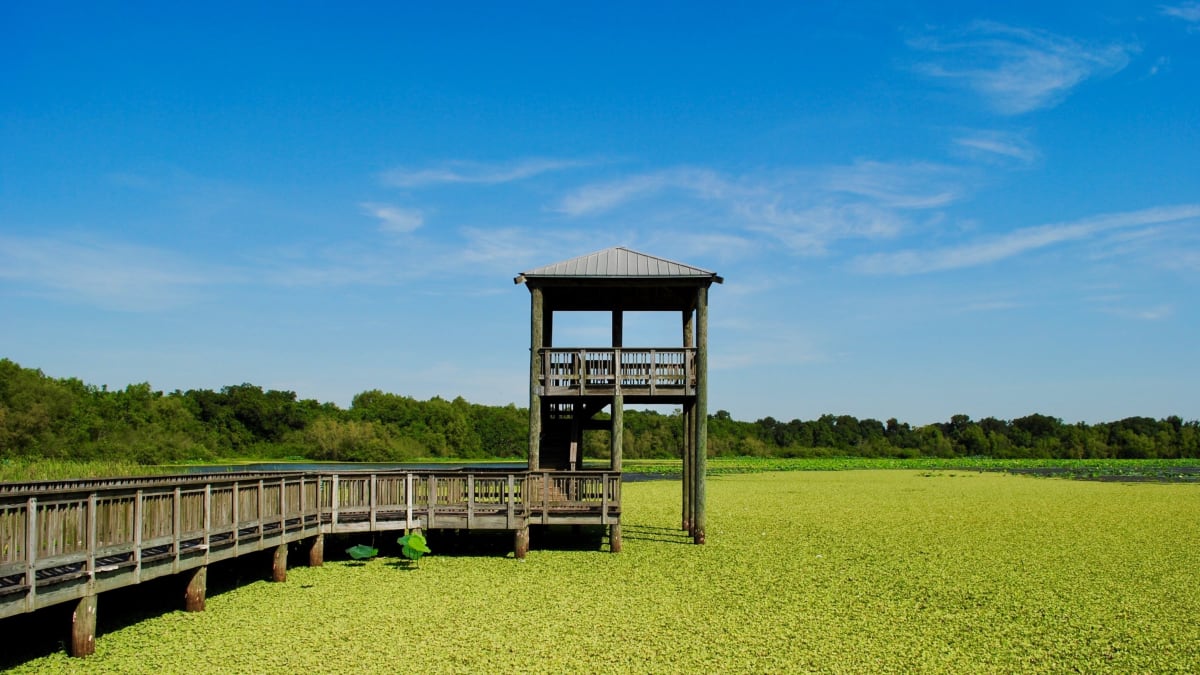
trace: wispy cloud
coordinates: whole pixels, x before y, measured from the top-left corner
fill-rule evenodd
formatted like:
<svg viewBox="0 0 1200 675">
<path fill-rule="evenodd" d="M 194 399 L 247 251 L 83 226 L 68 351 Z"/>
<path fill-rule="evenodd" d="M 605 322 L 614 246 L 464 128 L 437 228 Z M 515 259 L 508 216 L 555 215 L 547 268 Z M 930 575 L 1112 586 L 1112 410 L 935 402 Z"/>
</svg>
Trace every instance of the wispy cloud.
<svg viewBox="0 0 1200 675">
<path fill-rule="evenodd" d="M 84 237 L 73 239 L 58 238 L 0 237 L 0 278 L 24 288 L 28 292 L 60 300 L 125 311 L 149 311 L 167 309 L 185 304 L 195 297 L 199 288 L 222 280 L 231 282 L 233 276 L 227 271 L 204 271 L 176 254 L 156 248 Z"/>
<path fill-rule="evenodd" d="M 1007 234 L 957 246 L 923 250 L 911 250 L 862 256 L 852 261 L 852 268 L 860 272 L 874 274 L 909 275 L 972 267 L 992 263 L 1028 252 L 1067 242 L 1085 240 L 1105 231 L 1170 223 L 1200 217 L 1200 203 L 1102 215 L 1071 222 L 1050 224 L 1016 230 Z"/>
<path fill-rule="evenodd" d="M 767 236 L 799 254 L 822 254 L 830 243 L 843 238 L 877 238 L 894 236 L 910 223 L 912 213 L 940 208 L 962 198 L 966 192 L 960 169 L 930 162 L 884 162 L 863 160 L 851 164 L 803 170 L 777 170 L 732 176 L 709 168 L 677 167 L 588 184 L 569 193 L 552 209 L 569 217 L 599 216 L 629 206 L 641 221 L 676 222 L 690 229 L 690 239 L 705 233 L 715 245 L 735 245 L 734 250 Z"/>
<path fill-rule="evenodd" d="M 1159 10 L 1161 14 L 1191 23 L 1200 23 L 1200 2 L 1183 2 L 1173 5 L 1160 5 Z"/>
<path fill-rule="evenodd" d="M 488 163 L 468 161 L 449 161 L 437 166 L 425 168 L 399 167 L 384 172 L 382 182 L 393 187 L 416 188 L 442 184 L 464 183 L 469 184 L 499 184 L 523 180 L 542 174 L 585 166 L 590 163 L 584 161 L 547 158 L 530 158 L 500 163 Z"/>
<path fill-rule="evenodd" d="M 1158 58 L 1147 70 L 1147 77 L 1153 77 L 1164 71 L 1169 71 L 1171 64 L 1169 57 L 1164 56 Z"/>
<path fill-rule="evenodd" d="M 966 133 L 953 139 L 954 145 L 961 151 L 974 158 L 990 162 L 1018 162 L 1022 164 L 1029 164 L 1038 158 L 1037 149 L 1021 134 L 999 131 L 980 130 Z"/>
<path fill-rule="evenodd" d="M 396 234 L 408 234 L 418 229 L 424 224 L 424 216 L 420 210 L 404 208 L 388 204 L 368 202 L 359 204 L 364 213 L 380 220 L 380 231 Z"/>
<path fill-rule="evenodd" d="M 678 167 L 628 176 L 614 180 L 586 185 L 565 196 L 555 210 L 570 216 L 582 216 L 606 211 L 636 199 L 656 194 L 670 189 L 679 190 L 702 199 L 721 199 L 748 191 L 712 170 L 699 168 Z"/>
<path fill-rule="evenodd" d="M 831 192 L 847 193 L 869 198 L 873 202 L 885 207 L 910 208 L 929 208 L 943 206 L 958 199 L 961 191 L 960 185 L 953 177 L 953 170 L 943 165 L 926 162 L 911 162 L 895 163 L 859 160 L 852 165 L 833 167 L 828 170 L 825 187 Z"/>
<path fill-rule="evenodd" d="M 1137 47 L 1123 44 L 1087 44 L 1045 31 L 1017 28 L 994 22 L 978 22 L 961 31 L 924 37 L 909 42 L 913 48 L 940 56 L 935 59 L 918 64 L 916 70 L 925 75 L 963 86 L 980 96 L 997 112 L 1008 115 L 1020 114 L 1057 105 L 1076 87 L 1086 80 L 1118 72 L 1126 66 Z"/>
<path fill-rule="evenodd" d="M 1105 308 L 1106 312 L 1120 317 L 1129 318 L 1146 321 L 1156 321 L 1165 319 L 1171 317 L 1174 313 L 1174 307 L 1169 304 L 1161 304 L 1144 307 L 1133 308 L 1125 307 L 1118 308 L 1116 307 Z"/>
<path fill-rule="evenodd" d="M 908 217 L 897 211 L 866 203 L 840 203 L 832 200 L 827 203 L 794 207 L 773 203 L 744 205 L 741 210 L 751 230 L 767 234 L 782 243 L 793 252 L 805 255 L 823 254 L 833 241 L 850 238 L 876 239 L 894 237 L 910 222 Z"/>
</svg>

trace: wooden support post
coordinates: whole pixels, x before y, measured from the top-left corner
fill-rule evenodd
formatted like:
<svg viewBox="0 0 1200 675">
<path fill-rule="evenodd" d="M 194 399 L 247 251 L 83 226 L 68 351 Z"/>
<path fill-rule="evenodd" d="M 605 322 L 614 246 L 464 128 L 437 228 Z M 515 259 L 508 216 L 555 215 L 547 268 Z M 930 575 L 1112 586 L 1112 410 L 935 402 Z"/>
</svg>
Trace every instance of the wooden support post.
<svg viewBox="0 0 1200 675">
<path fill-rule="evenodd" d="M 696 372 L 697 378 L 696 402 L 694 411 L 696 432 L 695 463 L 696 480 L 693 499 L 695 506 L 695 514 L 693 522 L 693 538 L 695 544 L 704 544 L 706 535 L 706 490 L 705 486 L 707 449 L 707 417 L 708 343 L 707 331 L 708 325 L 708 287 L 702 287 L 697 290 L 696 308 L 697 340 Z"/>
<path fill-rule="evenodd" d="M 189 582 L 185 591 L 185 610 L 189 612 L 201 612 L 205 610 L 206 596 L 206 590 L 207 566 L 200 566 L 192 571 Z"/>
<path fill-rule="evenodd" d="M 309 550 L 308 563 L 310 567 L 319 567 L 323 565 L 323 555 L 324 541 L 323 534 L 318 534 L 312 541 Z"/>
<path fill-rule="evenodd" d="M 542 369 L 541 350 L 543 346 L 545 322 L 543 294 L 541 288 L 531 288 L 531 334 L 530 349 L 531 353 L 530 364 L 530 413 L 528 471 L 536 471 L 540 470 L 540 441 L 542 430 L 542 385 L 541 381 Z"/>
<path fill-rule="evenodd" d="M 273 555 L 272 576 L 272 580 L 276 582 L 282 582 L 286 581 L 287 573 L 287 559 L 288 549 L 286 543 L 282 543 L 275 547 Z"/>
<path fill-rule="evenodd" d="M 528 525 L 524 525 L 515 531 L 514 552 L 515 558 L 521 560 L 525 559 L 529 548 L 529 530 Z"/>
<path fill-rule="evenodd" d="M 692 501 L 694 482 L 694 407 L 691 403 L 686 403 L 683 408 L 683 446 L 681 450 L 682 468 L 681 476 L 682 490 L 682 506 L 681 529 L 691 534 L 694 509 Z"/>
<path fill-rule="evenodd" d="M 691 534 L 693 526 L 694 507 L 693 498 L 693 490 L 695 482 L 694 466 L 695 432 L 695 423 L 694 403 L 688 402 L 683 405 L 683 445 L 681 449 L 681 463 L 682 505 L 681 529 Z M 683 345 L 685 349 L 685 360 L 689 358 L 686 351 L 695 347 L 695 335 L 694 310 L 688 309 L 683 312 Z M 690 390 L 691 384 L 690 380 L 685 383 L 686 389 Z"/>
<path fill-rule="evenodd" d="M 610 471 L 617 472 L 622 472 L 623 450 L 623 398 L 618 381 L 617 390 L 612 400 L 610 443 Z"/>
<path fill-rule="evenodd" d="M 98 596 L 90 593 L 79 600 L 72 615 L 71 632 L 69 647 L 69 654 L 74 657 L 80 657 L 92 655 L 95 651 L 95 643 L 97 600 Z"/>
<path fill-rule="evenodd" d="M 609 524 L 610 553 L 620 553 L 622 548 L 621 529 L 620 522 Z"/>
</svg>

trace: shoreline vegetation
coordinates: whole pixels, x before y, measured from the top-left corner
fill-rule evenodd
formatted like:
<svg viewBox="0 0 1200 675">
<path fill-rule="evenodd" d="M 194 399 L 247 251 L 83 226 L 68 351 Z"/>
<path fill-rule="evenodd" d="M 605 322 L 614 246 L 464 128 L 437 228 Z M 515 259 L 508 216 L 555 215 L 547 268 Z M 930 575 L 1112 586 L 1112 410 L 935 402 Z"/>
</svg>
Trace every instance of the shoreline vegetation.
<svg viewBox="0 0 1200 675">
<path fill-rule="evenodd" d="M 356 395 L 348 409 L 245 383 L 219 390 L 156 391 L 147 382 L 116 390 L 90 385 L 75 378 L 53 378 L 0 357 L 0 480 L 11 481 L 169 473 L 197 464 L 297 461 L 417 463 L 446 462 L 523 461 L 528 442 L 528 411 L 515 405 L 489 406 L 435 397 L 425 401 L 373 389 Z M 948 422 L 915 426 L 893 419 L 883 421 L 828 414 L 809 421 L 764 418 L 751 422 L 735 420 L 723 409 L 709 415 L 709 453 L 712 473 L 731 472 L 753 459 L 753 471 L 792 466 L 803 469 L 849 466 L 912 467 L 931 466 L 972 467 L 1007 461 L 1032 462 L 1024 469 L 1049 469 L 1084 461 L 1075 474 L 1133 475 L 1149 465 L 1164 477 L 1170 464 L 1119 464 L 1129 460 L 1200 460 L 1200 422 L 1173 415 L 1159 419 L 1136 417 L 1096 424 L 1070 423 L 1038 413 L 1010 420 L 953 415 Z M 647 461 L 645 474 L 668 473 L 682 443 L 680 411 L 625 410 L 624 462 L 628 468 Z M 598 464 L 608 459 L 609 431 L 589 431 L 584 435 L 583 457 Z"/>
<path fill-rule="evenodd" d="M 928 472 L 993 472 L 1107 481 L 1200 483 L 1200 459 L 996 459 L 983 457 L 963 458 L 865 458 L 859 457 L 791 458 L 718 457 L 708 460 L 707 476 L 717 476 L 760 473 L 872 470 L 914 470 Z M 260 460 L 243 458 L 210 464 L 145 465 L 127 462 L 54 460 L 0 460 L 0 482 L 25 482 L 132 476 L 175 475 L 215 469 L 214 473 L 224 472 L 240 465 L 253 472 L 264 463 Z M 624 461 L 624 474 L 627 481 L 679 479 L 682 467 L 679 459 L 637 459 Z M 296 470 L 326 470 L 331 466 L 359 468 L 351 463 L 316 463 L 297 458 L 269 463 L 275 471 L 281 465 L 295 465 Z M 434 459 L 394 464 L 396 469 L 433 465 L 457 466 L 464 463 L 456 460 Z M 509 465 L 525 462 L 521 457 L 470 462 L 470 466 Z M 597 464 L 586 468 L 602 469 L 607 467 Z"/>
</svg>

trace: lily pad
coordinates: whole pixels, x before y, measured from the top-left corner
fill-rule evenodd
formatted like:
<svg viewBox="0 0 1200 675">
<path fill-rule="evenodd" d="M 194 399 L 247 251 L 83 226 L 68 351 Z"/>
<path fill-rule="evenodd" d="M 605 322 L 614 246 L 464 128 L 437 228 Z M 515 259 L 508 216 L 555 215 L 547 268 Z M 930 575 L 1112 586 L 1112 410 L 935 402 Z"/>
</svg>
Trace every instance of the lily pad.
<svg viewBox="0 0 1200 675">
<path fill-rule="evenodd" d="M 427 545 L 426 538 L 419 532 L 414 532 L 401 537 L 396 541 L 403 547 L 402 555 L 410 560 L 417 561 L 423 555 L 431 552 Z"/>
<path fill-rule="evenodd" d="M 346 553 L 356 560 L 363 560 L 375 557 L 378 553 L 378 549 L 366 545 L 360 544 L 346 549 Z"/>
</svg>

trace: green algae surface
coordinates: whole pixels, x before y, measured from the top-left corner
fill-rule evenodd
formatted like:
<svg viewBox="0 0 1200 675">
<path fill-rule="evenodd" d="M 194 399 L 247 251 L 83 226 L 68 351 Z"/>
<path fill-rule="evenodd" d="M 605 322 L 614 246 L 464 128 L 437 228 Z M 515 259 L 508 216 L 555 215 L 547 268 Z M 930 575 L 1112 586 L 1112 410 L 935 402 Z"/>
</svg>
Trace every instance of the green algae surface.
<svg viewBox="0 0 1200 675">
<path fill-rule="evenodd" d="M 205 613 L 170 612 L 99 636 L 95 656 L 77 660 L 58 654 L 26 662 L 12 672 L 396 672 L 418 663 L 423 672 L 1098 672 L 1200 672 L 1200 488 L 1193 484 L 1132 484 L 1045 480 L 1003 474 L 891 470 L 726 475 L 708 481 L 708 545 L 695 547 L 679 529 L 680 485 L 672 480 L 625 485 L 624 552 L 531 550 L 525 562 L 498 556 L 427 556 L 418 570 L 388 558 L 289 570 L 286 583 L 256 582 L 209 598 Z M 436 550 L 438 531 L 427 533 Z"/>
</svg>

